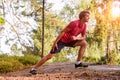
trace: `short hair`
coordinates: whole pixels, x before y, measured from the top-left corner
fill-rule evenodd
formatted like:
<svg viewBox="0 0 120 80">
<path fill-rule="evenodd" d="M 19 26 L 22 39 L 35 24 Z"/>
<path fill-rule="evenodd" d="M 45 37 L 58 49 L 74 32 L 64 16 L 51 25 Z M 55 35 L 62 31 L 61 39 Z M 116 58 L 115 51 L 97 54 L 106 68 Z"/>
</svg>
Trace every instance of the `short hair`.
<svg viewBox="0 0 120 80">
<path fill-rule="evenodd" d="M 85 13 L 91 14 L 90 13 L 88 10 L 83 10 L 85 11 L 81 11 L 79 15 L 79 19 L 82 19 L 85 15 Z"/>
</svg>

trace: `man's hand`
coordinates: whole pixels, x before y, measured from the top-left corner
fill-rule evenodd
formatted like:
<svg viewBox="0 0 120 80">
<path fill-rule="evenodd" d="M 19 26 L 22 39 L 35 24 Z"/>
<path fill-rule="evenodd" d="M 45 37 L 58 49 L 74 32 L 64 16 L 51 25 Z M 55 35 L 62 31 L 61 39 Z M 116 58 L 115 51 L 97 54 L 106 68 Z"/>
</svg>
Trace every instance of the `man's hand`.
<svg viewBox="0 0 120 80">
<path fill-rule="evenodd" d="M 77 40 L 77 37 L 76 36 L 72 36 L 72 40 Z"/>
<path fill-rule="evenodd" d="M 70 37 L 73 39 L 71 40 L 84 40 L 85 39 L 84 35 L 83 37 L 79 37 L 74 36 Z"/>
<path fill-rule="evenodd" d="M 55 48 L 58 49 L 58 46 L 56 42 L 55 42 L 52 47 L 53 52 Z"/>
</svg>

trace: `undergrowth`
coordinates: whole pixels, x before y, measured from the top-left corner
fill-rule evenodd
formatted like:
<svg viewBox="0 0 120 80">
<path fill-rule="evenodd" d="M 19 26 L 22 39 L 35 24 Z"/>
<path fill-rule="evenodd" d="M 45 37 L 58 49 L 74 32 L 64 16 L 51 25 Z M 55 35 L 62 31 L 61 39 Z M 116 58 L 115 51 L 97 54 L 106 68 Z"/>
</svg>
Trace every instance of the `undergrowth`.
<svg viewBox="0 0 120 80">
<path fill-rule="evenodd" d="M 1 54 L 3 55 L 0 55 L 0 73 L 5 73 L 19 70 L 23 69 L 27 67 L 31 67 L 30 66 L 35 64 L 35 62 L 36 64 L 39 59 L 39 57 L 32 55 L 16 56 L 9 56 L 5 54 Z"/>
</svg>

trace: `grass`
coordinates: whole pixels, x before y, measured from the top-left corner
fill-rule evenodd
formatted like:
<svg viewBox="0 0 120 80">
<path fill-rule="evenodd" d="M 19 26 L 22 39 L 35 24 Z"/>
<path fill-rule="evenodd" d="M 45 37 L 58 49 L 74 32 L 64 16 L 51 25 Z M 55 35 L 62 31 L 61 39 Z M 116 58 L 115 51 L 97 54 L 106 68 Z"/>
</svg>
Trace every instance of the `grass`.
<svg viewBox="0 0 120 80">
<path fill-rule="evenodd" d="M 23 56 L 9 56 L 5 54 L 1 55 L 0 56 L 0 73 L 5 73 L 13 71 L 15 71 L 23 69 L 27 67 L 31 67 L 30 66 L 35 64 L 35 62 L 36 64 L 39 59 L 39 57 L 32 55 L 27 55 L 27 54 Z"/>
</svg>

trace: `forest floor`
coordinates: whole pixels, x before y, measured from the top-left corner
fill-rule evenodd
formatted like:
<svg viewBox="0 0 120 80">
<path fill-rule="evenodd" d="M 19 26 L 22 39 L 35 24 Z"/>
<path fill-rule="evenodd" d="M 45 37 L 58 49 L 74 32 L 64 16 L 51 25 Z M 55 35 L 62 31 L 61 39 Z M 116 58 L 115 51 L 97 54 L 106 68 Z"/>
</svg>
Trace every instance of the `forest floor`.
<svg viewBox="0 0 120 80">
<path fill-rule="evenodd" d="M 66 62 L 68 63 L 59 63 L 45 64 L 39 68 L 37 72 L 39 73 L 36 75 L 31 75 L 29 72 L 30 68 L 29 68 L 22 70 L 14 72 L 10 72 L 5 74 L 5 73 L 0 74 L 0 80 L 120 80 L 120 66 L 110 65 L 101 65 L 89 64 L 89 67 L 85 68 L 81 68 L 77 69 L 74 67 L 74 63 L 70 63 Z"/>
</svg>

